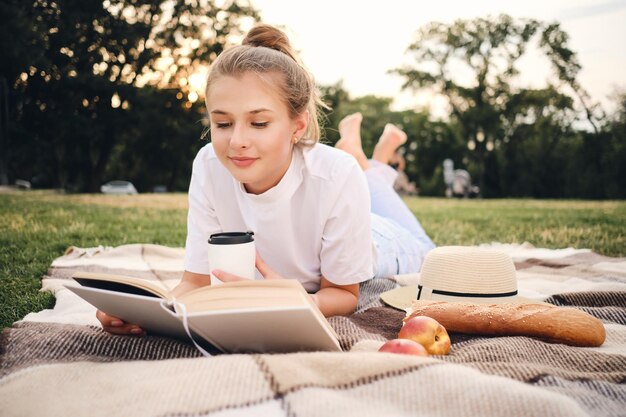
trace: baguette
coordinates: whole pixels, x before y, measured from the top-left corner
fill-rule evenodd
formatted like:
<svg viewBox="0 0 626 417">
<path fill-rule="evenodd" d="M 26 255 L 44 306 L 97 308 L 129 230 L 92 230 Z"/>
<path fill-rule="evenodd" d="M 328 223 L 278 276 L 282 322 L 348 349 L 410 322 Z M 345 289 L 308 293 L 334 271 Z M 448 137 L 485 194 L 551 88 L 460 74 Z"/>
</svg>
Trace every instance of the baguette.
<svg viewBox="0 0 626 417">
<path fill-rule="evenodd" d="M 404 322 L 415 316 L 428 316 L 435 319 L 450 332 L 492 336 L 526 336 L 535 337 L 551 342 L 583 347 L 596 347 L 602 345 L 606 337 L 605 328 L 601 321 L 585 312 L 575 308 L 551 306 L 546 304 L 514 304 L 510 303 L 489 305 L 464 302 L 449 302 L 421 300 L 414 300 Z"/>
</svg>

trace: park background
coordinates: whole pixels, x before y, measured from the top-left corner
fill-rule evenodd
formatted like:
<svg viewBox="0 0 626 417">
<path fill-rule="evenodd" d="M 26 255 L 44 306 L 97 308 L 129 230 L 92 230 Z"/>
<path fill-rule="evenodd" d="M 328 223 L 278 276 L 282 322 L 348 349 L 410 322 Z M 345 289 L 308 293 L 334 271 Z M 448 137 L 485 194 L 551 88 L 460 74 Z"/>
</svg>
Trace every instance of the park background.
<svg viewBox="0 0 626 417">
<path fill-rule="evenodd" d="M 626 1 L 580 2 L 547 19 L 542 13 L 526 15 L 524 5 L 549 9 L 553 3 L 530 0 L 522 5 L 498 5 L 488 0 L 454 8 L 450 1 L 416 10 L 420 2 L 391 0 L 382 4 L 357 2 L 282 3 L 272 0 L 244 1 L 190 0 L 186 1 L 6 0 L 0 3 L 0 307 L 0 328 L 8 327 L 29 312 L 53 307 L 54 295 L 38 291 L 51 262 L 71 246 L 89 247 L 144 243 L 183 247 L 186 229 L 186 195 L 193 157 L 208 141 L 202 89 L 208 66 L 223 49 L 238 42 L 256 20 L 282 25 L 318 78 L 321 95 L 331 108 L 324 115 L 324 142 L 332 144 L 338 139 L 337 122 L 355 110 L 363 113 L 362 138 L 369 153 L 387 121 L 397 124 L 409 134 L 403 149 L 408 177 L 419 187 L 419 196 L 404 199 L 437 245 L 474 245 L 496 241 L 550 248 L 587 248 L 607 256 L 626 256 L 626 187 L 626 93 L 619 63 L 625 58 L 621 20 L 626 10 Z M 481 199 L 445 199 L 443 159 L 451 158 L 457 168 L 467 169 L 481 189 Z M 99 193 L 102 183 L 119 179 L 132 181 L 141 194 L 130 196 L 109 196 Z M 589 44 L 579 42 L 586 58 L 581 60 L 564 26 L 576 28 L 578 39 L 608 39 L 589 60 Z M 304 36 L 307 17 L 316 28 L 320 39 Z M 32 190 L 20 192 L 12 186 L 19 180 L 29 181 Z M 355 30 L 360 15 L 372 37 Z M 395 23 L 411 35 L 406 38 L 388 28 Z M 513 7 L 519 11 L 509 14 L 493 12 Z M 573 26 L 560 23 L 572 18 L 579 22 Z M 593 15 L 593 26 L 580 16 Z"/>
<path fill-rule="evenodd" d="M 522 15 L 524 7 L 513 10 L 520 15 L 492 14 L 428 22 L 429 8 L 394 0 L 380 11 L 380 28 L 374 24 L 372 16 L 382 5 L 363 6 L 350 1 L 333 7 L 330 2 L 300 7 L 270 0 L 253 2 L 213 0 L 119 1 L 10 1 L 0 4 L 2 56 L 0 67 L 0 183 L 7 185 L 25 179 L 35 188 L 52 188 L 75 192 L 97 192 L 105 181 L 120 179 L 132 181 L 141 193 L 155 190 L 186 191 L 193 157 L 208 138 L 203 103 L 204 79 L 210 64 L 223 49 L 240 41 L 246 30 L 266 13 L 273 24 L 281 24 L 301 51 L 328 83 L 319 85 L 323 99 L 331 106 L 324 120 L 324 142 L 332 144 L 338 139 L 337 122 L 353 111 L 363 112 L 363 143 L 369 152 L 386 122 L 396 123 L 408 133 L 408 143 L 402 148 L 408 177 L 417 185 L 420 195 L 444 196 L 443 159 L 450 158 L 456 167 L 468 170 L 484 198 L 509 197 L 617 199 L 626 196 L 626 91 L 623 79 L 608 79 L 599 89 L 597 77 L 587 75 L 565 29 L 559 20 L 544 20 Z M 552 14 L 569 22 L 587 12 L 613 23 L 612 16 L 625 14 L 626 1 L 582 2 Z M 625 55 L 618 37 L 612 39 L 614 46 L 596 45 L 605 54 L 588 61 L 600 78 L 620 77 L 614 67 Z M 596 35 L 598 31 L 618 36 L 621 29 L 598 26 L 597 19 L 578 37 L 606 40 Z M 307 20 L 318 26 L 319 42 L 304 36 Z M 476 12 L 498 10 L 489 0 L 475 5 Z M 385 35 L 394 24 L 403 28 L 406 38 Z M 346 68 L 335 81 L 326 68 Z M 468 7 L 460 7 L 446 16 L 468 15 Z M 441 5 L 432 7 L 434 16 L 444 16 Z M 355 85 L 350 75 L 370 77 Z M 363 22 L 372 36 L 358 35 Z M 537 2 L 530 1 L 529 11 L 537 13 Z M 600 60 L 607 52 L 614 60 Z M 389 79 L 399 91 L 389 90 Z M 375 92 L 358 96 L 352 91 Z M 580 33 L 581 25 L 568 25 Z M 391 60 L 388 49 L 399 56 Z M 328 52 L 325 61 L 319 50 Z"/>
</svg>

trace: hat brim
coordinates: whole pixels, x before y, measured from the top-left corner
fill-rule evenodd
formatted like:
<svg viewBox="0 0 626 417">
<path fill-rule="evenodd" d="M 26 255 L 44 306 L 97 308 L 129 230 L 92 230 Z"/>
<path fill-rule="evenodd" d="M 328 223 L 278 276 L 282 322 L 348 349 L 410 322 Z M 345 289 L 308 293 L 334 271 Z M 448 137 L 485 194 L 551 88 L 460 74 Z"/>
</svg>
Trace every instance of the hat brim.
<svg viewBox="0 0 626 417">
<path fill-rule="evenodd" d="M 417 300 L 417 295 L 418 289 L 417 285 L 410 285 L 395 288 L 381 293 L 380 298 L 385 304 L 396 309 L 407 312 L 411 307 L 413 301 Z M 476 297 L 451 297 L 446 299 L 442 298 L 432 298 L 429 300 L 457 302 L 464 302 L 480 304 L 514 303 L 519 304 L 548 304 L 540 300 L 532 299 L 517 295 L 513 297 L 509 297 L 505 300 L 500 299 L 497 303 L 493 299 Z"/>
</svg>

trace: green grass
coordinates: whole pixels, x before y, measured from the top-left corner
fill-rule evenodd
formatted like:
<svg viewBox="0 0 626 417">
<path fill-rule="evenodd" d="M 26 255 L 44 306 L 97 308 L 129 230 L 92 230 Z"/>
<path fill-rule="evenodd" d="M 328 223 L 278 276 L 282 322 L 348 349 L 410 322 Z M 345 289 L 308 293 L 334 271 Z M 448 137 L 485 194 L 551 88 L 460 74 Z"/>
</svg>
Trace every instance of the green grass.
<svg viewBox="0 0 626 417">
<path fill-rule="evenodd" d="M 608 256 L 626 256 L 626 201 L 538 200 L 527 199 L 469 200 L 430 198 L 407 199 L 407 204 L 417 216 L 428 233 L 437 245 L 461 244 L 466 245 L 495 242 L 508 243 L 521 243 L 528 242 L 537 247 L 556 248 L 572 247 L 577 248 L 589 248 L 598 253 Z"/>
<path fill-rule="evenodd" d="M 41 277 L 45 274 L 53 259 L 62 255 L 68 246 L 90 247 L 99 245 L 112 246 L 131 243 L 153 243 L 176 247 L 183 247 L 186 233 L 186 194 L 149 194 L 134 196 L 66 195 L 49 192 L 0 193 L 0 328 L 7 327 L 30 312 L 53 307 L 54 299 L 50 294 L 38 292 Z M 438 198 L 414 198 L 406 200 L 437 245 L 457 244 L 466 245 L 491 242 L 518 243 L 529 242 L 538 247 L 559 248 L 567 247 L 590 248 L 599 253 L 610 256 L 626 256 L 626 202 L 515 200 L 450 200 Z"/>
</svg>

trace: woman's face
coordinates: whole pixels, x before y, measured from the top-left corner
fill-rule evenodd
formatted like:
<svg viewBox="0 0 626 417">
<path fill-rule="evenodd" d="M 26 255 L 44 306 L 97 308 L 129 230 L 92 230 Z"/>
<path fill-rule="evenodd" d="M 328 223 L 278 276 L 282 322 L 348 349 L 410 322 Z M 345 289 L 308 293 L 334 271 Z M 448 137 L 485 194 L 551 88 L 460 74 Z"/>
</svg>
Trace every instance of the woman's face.
<svg viewBox="0 0 626 417">
<path fill-rule="evenodd" d="M 294 120 L 289 115 L 287 106 L 273 89 L 278 75 L 272 74 L 264 74 L 265 82 L 253 73 L 246 73 L 240 77 L 222 76 L 215 80 L 210 87 L 206 101 L 210 120 L 211 138 L 214 149 L 220 161 L 229 171 L 233 177 L 243 184 L 249 193 L 260 194 L 276 185 L 280 181 L 290 165 L 294 136 L 300 138 L 306 129 L 307 119 L 306 112 Z"/>
</svg>

